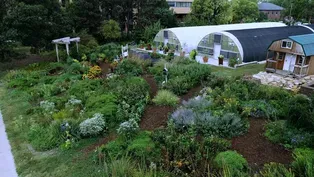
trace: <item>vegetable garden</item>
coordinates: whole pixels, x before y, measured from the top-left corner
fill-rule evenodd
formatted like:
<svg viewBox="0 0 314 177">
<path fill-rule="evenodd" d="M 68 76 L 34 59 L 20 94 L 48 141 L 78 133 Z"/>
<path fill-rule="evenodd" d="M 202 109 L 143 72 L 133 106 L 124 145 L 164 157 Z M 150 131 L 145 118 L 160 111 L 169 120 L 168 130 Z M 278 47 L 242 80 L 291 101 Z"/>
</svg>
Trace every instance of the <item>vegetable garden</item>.
<svg viewBox="0 0 314 177">
<path fill-rule="evenodd" d="M 62 63 L 32 64 L 22 69 L 8 71 L 2 79 L 4 85 L 0 87 L 1 105 L 10 141 L 12 145 L 18 172 L 22 176 L 125 176 L 146 177 L 153 176 L 261 176 L 265 177 L 280 176 L 300 176 L 309 177 L 314 176 L 314 99 L 278 88 L 261 85 L 251 80 L 240 77 L 226 77 L 211 67 L 186 58 L 176 57 L 167 60 L 161 59 L 156 63 L 135 58 L 113 60 L 119 48 L 112 43 L 87 52 L 77 59 L 69 58 Z M 163 70 L 166 65 L 168 70 L 168 82 L 165 82 Z M 257 147 L 253 151 L 247 144 Z M 248 140 L 256 140 L 257 144 Z"/>
</svg>

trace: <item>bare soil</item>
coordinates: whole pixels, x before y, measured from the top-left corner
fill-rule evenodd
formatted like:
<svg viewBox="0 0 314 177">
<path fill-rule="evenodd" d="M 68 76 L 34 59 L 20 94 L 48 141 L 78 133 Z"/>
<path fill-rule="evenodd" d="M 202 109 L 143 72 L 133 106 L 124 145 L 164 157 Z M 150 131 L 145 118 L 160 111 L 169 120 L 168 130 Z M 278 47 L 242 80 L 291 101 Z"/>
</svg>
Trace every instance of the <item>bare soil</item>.
<svg viewBox="0 0 314 177">
<path fill-rule="evenodd" d="M 147 106 L 142 117 L 140 124 L 140 128 L 143 130 L 150 130 L 148 131 L 154 130 L 158 128 L 162 128 L 166 126 L 167 124 L 168 118 L 170 113 L 171 114 L 176 108 L 177 107 L 165 106 L 159 106 L 151 104 L 149 105 L 147 105 Z M 150 86 L 151 90 L 151 98 L 152 98 L 157 94 L 158 90 L 158 86 L 153 76 L 151 76 L 147 75 L 142 77 L 147 81 Z M 202 88 L 203 87 L 199 86 L 192 89 L 186 94 L 180 97 L 180 103 L 184 100 L 188 101 L 187 100 L 194 97 Z"/>
<path fill-rule="evenodd" d="M 257 171 L 262 168 L 265 163 L 275 162 L 285 164 L 290 164 L 292 160 L 292 156 L 291 151 L 287 150 L 281 145 L 271 143 L 264 135 L 264 127 L 267 122 L 263 119 L 253 119 L 253 117 L 250 121 L 250 127 L 247 133 L 243 136 L 237 137 L 232 140 L 232 145 L 233 149 L 244 156 L 247 160 L 249 164 L 253 171 Z"/>
</svg>

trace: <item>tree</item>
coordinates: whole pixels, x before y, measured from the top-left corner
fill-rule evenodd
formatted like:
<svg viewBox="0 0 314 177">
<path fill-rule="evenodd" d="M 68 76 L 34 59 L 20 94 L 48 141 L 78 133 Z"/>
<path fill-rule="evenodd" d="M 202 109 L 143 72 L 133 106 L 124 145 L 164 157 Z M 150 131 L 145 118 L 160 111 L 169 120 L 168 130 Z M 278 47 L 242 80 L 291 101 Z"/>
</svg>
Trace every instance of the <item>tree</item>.
<svg viewBox="0 0 314 177">
<path fill-rule="evenodd" d="M 102 22 L 104 19 L 102 15 L 101 7 L 101 3 L 100 0 L 75 0 L 71 6 L 69 8 L 73 17 L 74 23 L 74 24 L 76 31 L 80 31 L 86 29 L 87 29 L 89 33 L 94 34 L 98 33 L 100 27 Z"/>
<path fill-rule="evenodd" d="M 290 16 L 290 15 L 296 20 L 306 21 L 310 21 L 313 18 L 314 14 L 313 7 L 314 9 L 314 1 L 312 0 L 273 0 L 269 1 L 280 6 L 284 7 L 283 16 Z"/>
<path fill-rule="evenodd" d="M 198 19 L 198 21 L 206 22 L 208 24 L 216 25 L 221 24 L 225 24 L 231 22 L 232 18 L 231 11 L 231 4 L 232 3 L 227 0 L 194 0 L 191 9 L 192 9 L 191 16 L 192 19 Z"/>
<path fill-rule="evenodd" d="M 45 47 L 50 44 L 52 39 L 62 37 L 70 32 L 71 28 L 68 24 L 67 18 L 63 16 L 62 10 L 57 8 L 51 9 L 44 6 L 47 4 L 26 4 L 22 2 L 11 9 L 5 20 L 8 24 L 10 28 L 17 31 L 17 39 L 21 41 L 23 45 L 31 46 L 38 52 L 40 48 Z"/>
<path fill-rule="evenodd" d="M 113 20 L 108 20 L 110 21 L 104 21 L 103 25 L 102 26 L 102 34 L 105 40 L 115 40 L 121 37 L 121 30 L 119 24 L 118 22 L 117 24 L 117 22 Z"/>
<path fill-rule="evenodd" d="M 144 41 L 149 42 L 153 40 L 155 36 L 163 27 L 161 25 L 160 21 L 157 21 L 157 22 L 145 28 L 142 38 Z"/>
<path fill-rule="evenodd" d="M 233 16 L 233 23 L 245 22 L 249 22 L 256 21 L 256 20 L 259 16 L 259 12 L 258 8 L 257 1 L 251 0 L 233 0 L 232 4 Z"/>
</svg>

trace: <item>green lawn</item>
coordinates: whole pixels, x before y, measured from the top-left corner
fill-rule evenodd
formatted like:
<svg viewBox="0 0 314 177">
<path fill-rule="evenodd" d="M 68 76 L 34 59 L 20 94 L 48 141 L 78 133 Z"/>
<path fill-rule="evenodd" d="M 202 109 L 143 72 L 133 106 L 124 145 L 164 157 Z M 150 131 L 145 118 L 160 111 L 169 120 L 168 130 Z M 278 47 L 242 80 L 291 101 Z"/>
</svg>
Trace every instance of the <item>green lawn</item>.
<svg viewBox="0 0 314 177">
<path fill-rule="evenodd" d="M 249 65 L 245 65 L 247 66 L 240 67 L 236 69 L 224 68 L 226 67 L 212 66 L 211 68 L 213 73 L 218 75 L 221 76 L 242 76 L 247 74 L 250 75 L 258 73 L 261 71 L 264 71 L 265 64 L 251 64 Z"/>
</svg>

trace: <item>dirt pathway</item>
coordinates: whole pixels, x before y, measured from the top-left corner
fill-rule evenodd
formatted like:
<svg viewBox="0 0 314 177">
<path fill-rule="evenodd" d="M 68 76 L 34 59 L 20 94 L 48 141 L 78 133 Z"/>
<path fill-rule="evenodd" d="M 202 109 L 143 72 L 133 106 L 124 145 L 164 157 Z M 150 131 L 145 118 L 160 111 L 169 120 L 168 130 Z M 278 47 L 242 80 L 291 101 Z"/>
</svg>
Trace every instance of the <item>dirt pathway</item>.
<svg viewBox="0 0 314 177">
<path fill-rule="evenodd" d="M 153 104 L 149 104 L 146 108 L 142 117 L 140 124 L 140 128 L 143 130 L 147 130 L 151 131 L 156 129 L 159 128 L 165 127 L 167 124 L 169 114 L 170 114 L 176 109 L 175 107 L 167 106 L 158 106 Z M 153 76 L 143 76 L 143 77 L 147 82 L 150 85 L 151 91 L 150 95 L 152 99 L 157 94 L 158 90 L 158 86 Z M 186 94 L 180 97 L 180 102 L 184 101 L 183 100 L 187 101 L 189 99 L 194 97 L 197 92 L 198 94 L 202 87 L 200 86 L 199 86 L 192 89 Z"/>
<path fill-rule="evenodd" d="M 233 149 L 243 155 L 247 160 L 252 170 L 257 170 L 262 168 L 265 163 L 276 162 L 284 164 L 288 164 L 292 161 L 292 157 L 291 152 L 287 150 L 283 147 L 277 144 L 274 144 L 267 140 L 264 134 L 264 125 L 266 124 L 266 120 L 260 119 L 253 119 L 253 117 L 250 121 L 250 127 L 247 134 L 233 139 L 232 144 Z"/>
<path fill-rule="evenodd" d="M 14 162 L 14 159 L 11 151 L 11 147 L 7 138 L 7 135 L 5 131 L 5 127 L 1 113 L 0 111 L 0 177 L 16 177 L 18 176 L 16 170 Z"/>
</svg>

